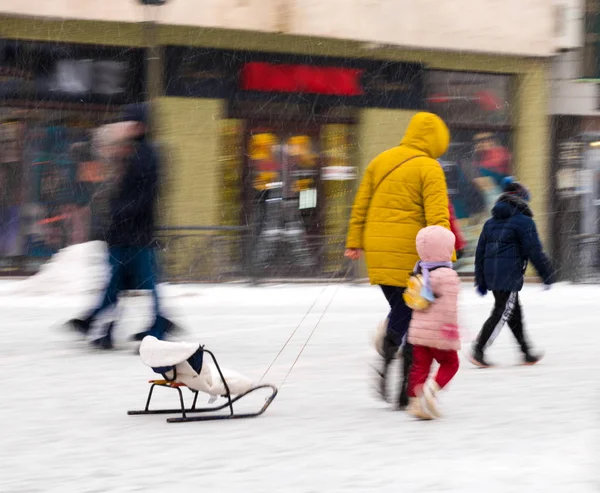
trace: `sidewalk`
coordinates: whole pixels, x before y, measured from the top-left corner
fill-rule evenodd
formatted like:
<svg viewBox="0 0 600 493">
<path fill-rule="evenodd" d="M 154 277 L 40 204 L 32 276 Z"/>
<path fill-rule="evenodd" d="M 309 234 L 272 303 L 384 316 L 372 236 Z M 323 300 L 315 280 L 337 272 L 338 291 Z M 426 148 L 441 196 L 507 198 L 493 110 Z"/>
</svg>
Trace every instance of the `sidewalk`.
<svg viewBox="0 0 600 493">
<path fill-rule="evenodd" d="M 296 332 L 264 380 L 279 386 L 313 330 L 313 334 L 274 403 L 259 419 L 205 423 L 165 424 L 165 416 L 127 416 L 125 411 L 143 406 L 152 372 L 128 349 L 112 353 L 94 353 L 55 326 L 93 303 L 93 296 L 0 296 L 0 371 L 3 376 L 0 421 L 3 425 L 0 485 L 1 492 L 187 492 L 426 492 L 495 493 L 551 491 L 575 493 L 597 491 L 599 483 L 598 453 L 600 442 L 598 383 L 600 334 L 597 321 L 600 287 L 560 286 L 546 293 L 538 286 L 527 286 L 523 294 L 525 315 L 533 342 L 548 354 L 537 367 L 521 367 L 509 329 L 502 332 L 488 356 L 500 366 L 489 370 L 475 369 L 462 358 L 460 371 L 441 401 L 444 418 L 435 422 L 417 422 L 377 401 L 370 388 L 375 353 L 370 346 L 371 331 L 387 310 L 379 289 L 364 285 L 204 286 L 162 286 L 168 313 L 190 331 L 186 339 L 200 341 L 215 352 L 221 363 L 258 380 L 298 326 Z M 467 284 L 461 299 L 461 325 L 467 338 L 475 334 L 491 307 L 491 298 L 479 299 Z M 146 297 L 126 298 L 125 321 L 118 330 L 121 341 L 144 326 Z M 174 404 L 175 395 L 158 388 L 156 404 Z"/>
</svg>

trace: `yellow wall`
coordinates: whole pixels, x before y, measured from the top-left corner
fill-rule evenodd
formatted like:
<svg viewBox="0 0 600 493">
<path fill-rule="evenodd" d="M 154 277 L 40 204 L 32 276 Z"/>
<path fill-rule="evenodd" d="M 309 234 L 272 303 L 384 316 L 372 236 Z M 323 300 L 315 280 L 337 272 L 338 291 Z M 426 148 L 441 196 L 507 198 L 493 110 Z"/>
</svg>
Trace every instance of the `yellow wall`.
<svg viewBox="0 0 600 493">
<path fill-rule="evenodd" d="M 549 206 L 550 192 L 550 120 L 547 112 L 549 95 L 548 80 L 548 68 L 546 63 L 533 61 L 528 71 L 518 76 L 517 80 L 518 84 L 514 95 L 516 108 L 514 126 L 515 173 L 519 180 L 523 181 L 529 188 L 531 192 L 531 204 L 541 237 L 547 241 L 550 228 Z"/>
<path fill-rule="evenodd" d="M 411 118 L 417 112 L 404 110 L 366 109 L 360 112 L 359 148 L 360 156 L 360 167 L 362 172 L 367 164 L 378 154 L 389 148 L 399 145 L 401 139 L 406 129 Z"/>
<path fill-rule="evenodd" d="M 194 225 L 207 226 L 219 224 L 219 193 L 221 176 L 218 171 L 219 120 L 222 116 L 223 101 L 219 100 L 176 98 L 159 98 L 157 108 L 157 138 L 164 147 L 166 180 L 164 188 L 164 215 L 160 217 L 162 224 L 168 225 L 189 226 Z"/>
</svg>

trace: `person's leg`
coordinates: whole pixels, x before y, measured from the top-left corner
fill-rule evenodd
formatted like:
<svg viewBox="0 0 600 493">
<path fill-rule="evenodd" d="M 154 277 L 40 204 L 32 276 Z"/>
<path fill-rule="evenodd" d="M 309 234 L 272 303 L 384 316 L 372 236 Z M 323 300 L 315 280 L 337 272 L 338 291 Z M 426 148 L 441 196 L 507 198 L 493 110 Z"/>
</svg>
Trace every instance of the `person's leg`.
<svg viewBox="0 0 600 493">
<path fill-rule="evenodd" d="M 408 329 L 412 312 L 405 304 L 402 296 L 404 289 L 400 287 L 381 285 L 382 291 L 390 307 L 387 330 L 383 342 L 383 358 L 382 369 L 379 373 L 380 378 L 379 385 L 379 393 L 387 402 L 387 376 L 390 364 L 395 357 L 405 335 Z M 406 388 L 408 375 L 408 371 L 405 371 L 401 380 L 401 406 L 406 404 Z M 406 365 L 406 358 L 402 365 Z"/>
<path fill-rule="evenodd" d="M 382 399 L 387 402 L 388 401 L 387 374 L 390 366 L 398 350 L 398 346 L 396 346 L 390 338 L 386 335 L 383 340 L 382 350 L 383 352 L 383 363 L 381 371 L 378 371 L 379 375 L 379 383 L 377 391 Z"/>
<path fill-rule="evenodd" d="M 437 398 L 437 393 L 448 384 L 457 372 L 459 367 L 458 351 L 441 350 L 437 349 L 431 349 L 432 357 L 439 363 L 439 367 L 433 380 L 426 383 L 423 390 L 423 395 L 428 411 L 435 417 L 441 417 L 438 407 Z"/>
<path fill-rule="evenodd" d="M 407 406 L 409 401 L 408 390 L 410 372 L 413 361 L 413 345 L 406 342 L 402 349 L 402 355 L 403 355 L 401 368 L 400 381 L 400 390 L 398 400 L 398 408 L 403 409 Z"/>
<path fill-rule="evenodd" d="M 425 346 L 414 345 L 412 352 L 412 364 L 410 369 L 408 389 L 408 396 L 411 398 L 417 397 L 421 393 L 423 385 L 424 385 L 429 375 L 433 359 L 433 355 L 431 349 Z"/>
<path fill-rule="evenodd" d="M 529 346 L 525 338 L 522 316 L 522 311 L 518 294 L 515 294 L 515 304 L 514 309 L 511 315 L 508 319 L 507 323 L 519 345 L 523 353 L 526 354 L 529 352 Z"/>
<path fill-rule="evenodd" d="M 427 409 L 423 396 L 424 386 L 430 372 L 433 356 L 430 348 L 416 345 L 412 347 L 412 355 L 413 359 L 410 371 L 408 390 L 409 402 L 407 409 L 408 413 L 420 419 L 431 419 L 432 415 Z"/>
<path fill-rule="evenodd" d="M 110 274 L 109 282 L 105 288 L 100 304 L 86 316 L 80 319 L 74 319 L 67 322 L 74 330 L 87 335 L 90 331 L 91 326 L 95 319 L 103 312 L 117 303 L 119 291 L 121 290 L 125 268 L 124 259 L 124 251 L 122 247 L 111 247 L 108 252 L 109 256 Z"/>
<path fill-rule="evenodd" d="M 530 345 L 524 329 L 523 314 L 521 305 L 518 293 L 515 293 L 515 306 L 514 310 L 507 322 L 513 334 L 519 345 L 524 357 L 525 364 L 536 364 L 542 357 L 542 355 L 532 353 Z"/>
<path fill-rule="evenodd" d="M 126 259 L 124 255 L 124 249 L 121 247 L 113 247 L 109 249 L 109 262 L 111 273 L 110 279 L 108 284 L 106 287 L 101 304 L 88 315 L 84 320 L 90 323 L 102 312 L 116 304 L 118 300 L 118 295 L 122 287 L 122 281 L 124 276 L 126 264 Z"/>
<path fill-rule="evenodd" d="M 166 333 L 172 331 L 175 327 L 172 322 L 162 315 L 159 297 L 157 292 L 156 279 L 156 259 L 154 249 L 150 247 L 138 248 L 133 254 L 132 263 L 132 270 L 134 274 L 136 289 L 150 290 L 152 298 L 153 321 L 149 329 L 134 336 L 134 340 L 140 340 L 147 335 L 151 335 L 159 339 L 164 339 Z"/>
<path fill-rule="evenodd" d="M 403 295 L 405 288 L 393 286 L 380 285 L 382 290 L 390 307 L 390 312 L 388 316 L 388 325 L 387 334 L 396 346 L 400 347 L 407 332 L 412 316 L 412 310 L 408 307 L 404 301 Z"/>
<path fill-rule="evenodd" d="M 452 379 L 457 374 L 459 367 L 459 359 L 457 351 L 441 350 L 434 349 L 433 352 L 433 358 L 440 364 L 434 380 L 437 386 L 436 390 L 443 389 Z"/>
<path fill-rule="evenodd" d="M 515 298 L 514 293 L 501 291 L 494 291 L 495 304 L 491 314 L 484 324 L 477 337 L 474 347 L 472 362 L 480 366 L 489 366 L 484 359 L 484 350 L 491 345 L 504 325 L 510 317 L 514 309 Z"/>
</svg>

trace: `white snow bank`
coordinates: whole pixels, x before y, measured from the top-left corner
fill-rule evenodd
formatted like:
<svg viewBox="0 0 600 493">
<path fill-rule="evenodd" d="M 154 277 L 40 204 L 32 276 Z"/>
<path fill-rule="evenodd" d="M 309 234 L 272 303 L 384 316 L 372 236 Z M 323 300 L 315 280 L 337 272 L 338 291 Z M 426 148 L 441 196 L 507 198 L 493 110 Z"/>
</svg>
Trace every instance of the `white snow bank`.
<svg viewBox="0 0 600 493">
<path fill-rule="evenodd" d="M 109 276 L 108 254 L 106 244 L 100 241 L 93 241 L 67 247 L 61 250 L 51 257 L 49 261 L 42 265 L 38 273 L 24 280 L 0 286 L 0 293 L 4 295 L 9 294 L 24 294 L 31 295 L 54 294 L 85 294 L 97 292 L 105 286 Z"/>
</svg>

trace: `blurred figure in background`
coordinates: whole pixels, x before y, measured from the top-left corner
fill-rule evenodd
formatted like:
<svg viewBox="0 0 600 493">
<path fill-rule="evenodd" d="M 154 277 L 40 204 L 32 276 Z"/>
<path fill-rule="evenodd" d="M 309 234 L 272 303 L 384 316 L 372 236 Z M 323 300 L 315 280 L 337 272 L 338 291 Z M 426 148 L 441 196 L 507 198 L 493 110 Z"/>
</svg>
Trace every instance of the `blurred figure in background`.
<svg viewBox="0 0 600 493">
<path fill-rule="evenodd" d="M 449 213 L 449 201 L 444 171 L 436 159 L 446 152 L 450 139 L 449 130 L 441 118 L 434 114 L 422 112 L 413 117 L 399 146 L 383 152 L 368 165 L 356 196 L 348 231 L 346 257 L 358 261 L 364 249 L 371 284 L 379 284 L 390 306 L 387 330 L 383 345 L 383 357 L 378 390 L 384 400 L 388 400 L 386 383 L 389 366 L 402 345 L 410 323 L 412 311 L 404 302 L 403 295 L 410 275 L 419 258 L 416 248 L 416 238 L 419 231 L 426 226 L 438 225 L 450 230 Z M 399 408 L 404 408 L 408 403 L 407 387 L 409 370 L 412 358 L 412 346 L 404 343 L 401 369 L 400 390 L 397 403 Z"/>
<path fill-rule="evenodd" d="M 67 324 L 74 330 L 85 335 L 91 335 L 93 345 L 102 349 L 112 349 L 114 321 L 103 325 L 95 335 L 91 334 L 93 322 L 104 312 L 116 305 L 120 292 L 127 290 L 150 290 L 153 298 L 154 321 L 148 330 L 135 335 L 134 339 L 139 341 L 147 335 L 152 335 L 159 339 L 163 339 L 167 333 L 175 329 L 175 325 L 161 314 L 156 286 L 156 262 L 154 249 L 155 207 L 158 194 L 159 168 L 158 157 L 147 136 L 148 109 L 146 104 L 136 104 L 125 107 L 121 123 L 116 125 L 117 132 L 114 138 L 119 140 L 115 153 L 124 157 L 122 166 L 115 168 L 117 175 L 115 179 L 116 187 L 110 199 L 110 223 L 105 238 L 108 245 L 111 275 L 100 305 L 84 318 L 70 320 Z"/>
</svg>

